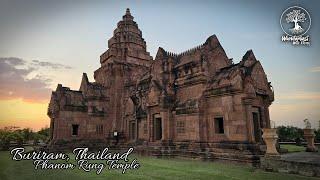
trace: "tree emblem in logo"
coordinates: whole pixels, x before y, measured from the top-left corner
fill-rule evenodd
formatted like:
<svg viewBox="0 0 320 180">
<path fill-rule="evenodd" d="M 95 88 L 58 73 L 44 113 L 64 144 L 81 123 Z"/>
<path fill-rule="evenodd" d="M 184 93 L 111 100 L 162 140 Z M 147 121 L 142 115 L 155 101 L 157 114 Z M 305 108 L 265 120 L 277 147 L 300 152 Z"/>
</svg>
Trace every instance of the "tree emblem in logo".
<svg viewBox="0 0 320 180">
<path fill-rule="evenodd" d="M 305 15 L 305 13 L 301 13 L 300 11 L 302 10 L 294 10 L 289 13 L 285 15 L 288 17 L 286 19 L 287 22 L 289 23 L 293 22 L 294 24 L 294 28 L 290 29 L 290 31 L 294 34 L 299 34 L 303 32 L 304 30 L 299 24 L 299 22 L 304 22 L 306 20 Z"/>
<path fill-rule="evenodd" d="M 290 36 L 299 36 L 304 34 L 309 30 L 311 23 L 311 19 L 309 14 L 304 8 L 297 6 L 292 6 L 294 7 L 290 7 L 287 9 L 282 13 L 280 21 L 281 27 L 286 34 Z"/>
</svg>

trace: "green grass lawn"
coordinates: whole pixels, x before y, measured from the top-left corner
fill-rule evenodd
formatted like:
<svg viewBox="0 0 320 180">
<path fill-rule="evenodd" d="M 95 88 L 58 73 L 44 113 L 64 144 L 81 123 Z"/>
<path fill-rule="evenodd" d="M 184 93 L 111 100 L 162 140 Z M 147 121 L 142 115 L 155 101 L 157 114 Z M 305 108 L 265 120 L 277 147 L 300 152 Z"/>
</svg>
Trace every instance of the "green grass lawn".
<svg viewBox="0 0 320 180">
<path fill-rule="evenodd" d="M 312 178 L 289 174 L 265 172 L 261 170 L 242 165 L 243 166 L 227 163 L 209 162 L 205 162 L 197 160 L 167 159 L 160 159 L 152 157 L 146 157 L 136 156 L 141 166 L 138 170 L 128 170 L 125 174 L 121 174 L 121 172 L 116 170 L 109 171 L 104 169 L 100 175 L 96 175 L 95 172 L 86 172 L 77 169 L 71 170 L 34 170 L 34 167 L 31 161 L 24 160 L 22 161 L 15 161 L 11 160 L 11 156 L 8 151 L 0 151 L 0 180 L 13 179 L 28 179 L 32 180 L 37 179 L 64 179 L 68 180 L 77 179 L 121 179 L 196 179 L 275 179 L 288 179 L 292 180 L 297 179 L 314 179 Z"/>
<path fill-rule="evenodd" d="M 289 153 L 294 152 L 303 152 L 307 149 L 303 146 L 300 146 L 288 144 L 284 144 L 280 145 L 282 147 L 280 148 L 288 149 L 288 151 Z"/>
</svg>

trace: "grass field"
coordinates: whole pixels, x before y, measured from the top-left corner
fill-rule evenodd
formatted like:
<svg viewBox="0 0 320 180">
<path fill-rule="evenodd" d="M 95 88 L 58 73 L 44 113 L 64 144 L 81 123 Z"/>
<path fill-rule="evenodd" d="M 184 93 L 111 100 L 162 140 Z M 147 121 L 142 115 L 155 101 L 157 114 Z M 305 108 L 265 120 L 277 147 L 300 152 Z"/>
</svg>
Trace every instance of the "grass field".
<svg viewBox="0 0 320 180">
<path fill-rule="evenodd" d="M 71 170 L 34 170 L 34 167 L 31 161 L 16 161 L 10 160 L 11 156 L 8 151 L 0 151 L 0 180 L 13 179 L 28 179 L 32 180 L 37 179 L 65 179 L 69 180 L 76 179 L 96 179 L 94 180 L 103 179 L 275 179 L 288 179 L 292 180 L 297 179 L 314 179 L 312 178 L 289 174 L 265 172 L 261 170 L 246 166 L 235 165 L 227 163 L 209 162 L 205 162 L 197 160 L 167 159 L 161 159 L 150 157 L 146 157 L 136 156 L 141 166 L 138 170 L 128 170 L 125 174 L 121 174 L 121 172 L 116 170 L 104 170 L 100 175 L 96 175 L 95 172 L 86 172 L 77 169 Z"/>
<path fill-rule="evenodd" d="M 282 143 L 281 148 L 288 149 L 288 151 L 289 153 L 294 152 L 302 152 L 306 150 L 307 149 L 303 146 L 300 146 L 288 144 L 283 144 Z"/>
</svg>

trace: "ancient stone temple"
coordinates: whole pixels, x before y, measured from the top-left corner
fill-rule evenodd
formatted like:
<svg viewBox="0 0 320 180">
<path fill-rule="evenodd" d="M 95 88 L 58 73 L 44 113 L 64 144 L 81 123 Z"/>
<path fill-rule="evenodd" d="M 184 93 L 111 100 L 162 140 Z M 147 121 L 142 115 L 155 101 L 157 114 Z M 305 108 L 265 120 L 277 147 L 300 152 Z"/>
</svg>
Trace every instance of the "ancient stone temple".
<svg viewBox="0 0 320 180">
<path fill-rule="evenodd" d="M 94 72 L 94 82 L 89 81 L 87 75 L 83 74 L 79 90 L 72 90 L 59 84 L 52 94 L 48 110 L 48 114 L 51 119 L 51 147 L 56 148 L 75 145 L 94 146 L 100 145 L 107 146 L 135 146 L 137 151 L 155 155 L 176 155 L 196 157 L 226 159 L 253 162 L 262 152 L 260 147 L 262 143 L 261 134 L 261 128 L 270 127 L 269 108 L 274 99 L 273 90 L 261 65 L 251 50 L 247 51 L 240 62 L 236 64 L 228 57 L 215 35 L 209 37 L 203 44 L 179 54 L 169 52 L 160 47 L 154 60 L 147 50 L 142 34 L 128 8 L 108 42 L 108 49 L 100 57 L 101 67 Z"/>
</svg>

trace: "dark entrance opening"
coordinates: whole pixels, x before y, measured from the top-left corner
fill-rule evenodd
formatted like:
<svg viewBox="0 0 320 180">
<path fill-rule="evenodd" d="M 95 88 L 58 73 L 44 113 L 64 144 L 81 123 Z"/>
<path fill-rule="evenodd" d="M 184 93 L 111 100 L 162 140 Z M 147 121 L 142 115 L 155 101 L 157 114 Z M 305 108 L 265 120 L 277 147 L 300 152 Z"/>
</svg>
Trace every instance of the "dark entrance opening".
<svg viewBox="0 0 320 180">
<path fill-rule="evenodd" d="M 254 133 L 255 141 L 258 142 L 262 142 L 262 131 L 260 125 L 260 114 L 257 112 L 252 112 L 253 119 Z"/>
<path fill-rule="evenodd" d="M 157 140 L 161 140 L 162 138 L 162 123 L 161 118 L 155 118 L 154 121 L 154 139 Z"/>
<path fill-rule="evenodd" d="M 73 124 L 72 127 L 72 134 L 73 136 L 77 136 L 78 134 L 79 125 L 77 124 Z"/>
<path fill-rule="evenodd" d="M 223 134 L 224 132 L 224 128 L 223 117 L 216 117 L 218 118 L 214 118 L 215 123 L 214 121 L 215 133 L 218 134 Z"/>
<path fill-rule="evenodd" d="M 135 126 L 135 122 L 130 122 L 129 125 L 129 134 L 130 140 L 134 140 L 135 138 L 135 136 L 136 132 L 135 134 L 136 127 Z"/>
</svg>

